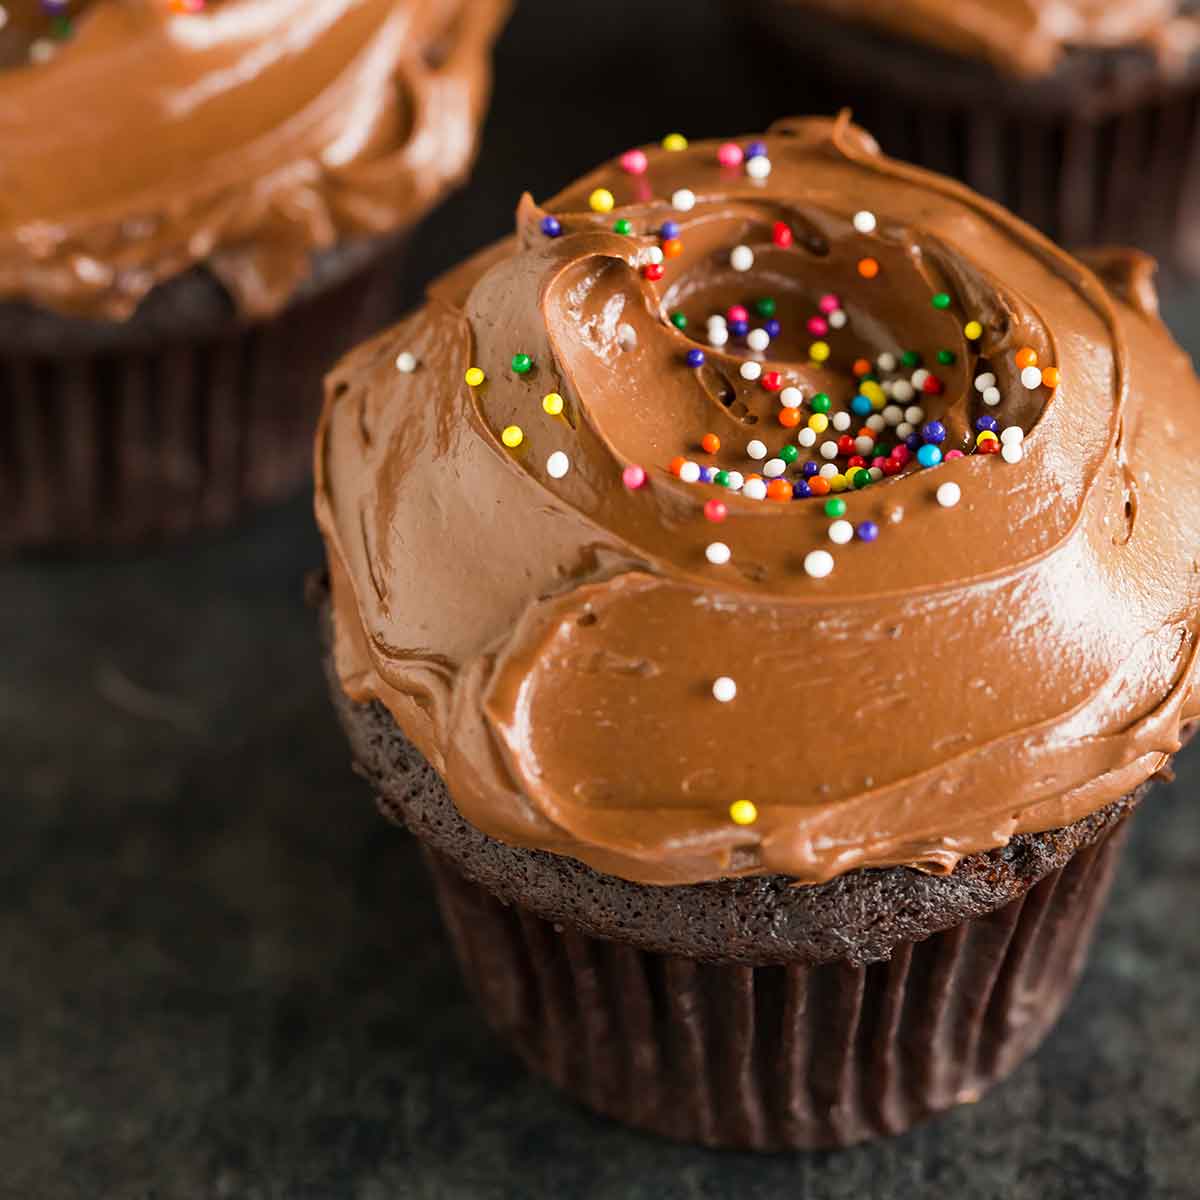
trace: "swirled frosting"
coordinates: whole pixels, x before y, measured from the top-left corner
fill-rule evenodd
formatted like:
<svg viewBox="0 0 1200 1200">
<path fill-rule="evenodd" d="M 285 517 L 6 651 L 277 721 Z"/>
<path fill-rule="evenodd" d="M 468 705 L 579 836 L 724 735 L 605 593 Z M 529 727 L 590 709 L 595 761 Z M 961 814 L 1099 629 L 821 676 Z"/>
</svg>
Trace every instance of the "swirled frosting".
<svg viewBox="0 0 1200 1200">
<path fill-rule="evenodd" d="M 46 13 L 36 0 L 4 4 L 7 20 L 0 38 L 0 153 L 0 298 L 23 299 L 67 314 L 108 319 L 127 318 L 154 285 L 202 262 L 224 283 L 243 314 L 262 317 L 279 309 L 308 275 L 311 253 L 347 237 L 388 234 L 417 219 L 468 168 L 489 86 L 489 48 L 507 0 L 214 0 L 190 13 L 168 0 L 97 0 L 69 5 L 68 36 L 49 40 Z"/>
<path fill-rule="evenodd" d="M 983 58 L 1003 73 L 1037 77 L 1052 71 L 1069 51 L 1140 47 L 1156 53 L 1169 65 L 1176 64 L 1200 48 L 1200 18 L 1185 0 L 939 0 L 789 0 L 798 7 L 828 12 L 836 17 L 925 43 L 954 54 Z"/>
<path fill-rule="evenodd" d="M 329 550 L 337 672 L 353 700 L 381 702 L 439 771 L 467 820 L 501 841 L 571 855 L 605 872 L 652 884 L 767 872 L 818 882 L 854 868 L 909 864 L 937 873 L 1018 833 L 1060 828 L 1134 789 L 1178 747 L 1181 720 L 1200 714 L 1194 679 L 1200 573 L 1200 384 L 1157 316 L 1149 262 L 1130 251 L 1095 255 L 1088 267 L 962 185 L 883 157 L 869 136 L 845 122 L 798 119 L 778 124 L 741 163 L 746 147 L 647 148 L 601 168 L 540 208 L 523 199 L 515 234 L 436 284 L 424 308 L 344 360 L 332 374 L 316 447 L 316 513 Z M 737 305 L 770 336 L 763 352 L 739 334 Z"/>
</svg>

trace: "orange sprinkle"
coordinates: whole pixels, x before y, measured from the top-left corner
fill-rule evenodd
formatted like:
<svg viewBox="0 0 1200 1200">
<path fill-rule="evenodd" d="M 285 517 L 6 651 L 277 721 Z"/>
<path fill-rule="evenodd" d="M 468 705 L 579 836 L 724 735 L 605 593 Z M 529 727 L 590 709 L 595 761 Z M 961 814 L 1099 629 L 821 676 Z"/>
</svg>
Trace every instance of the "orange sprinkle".
<svg viewBox="0 0 1200 1200">
<path fill-rule="evenodd" d="M 854 362 L 852 370 L 856 377 L 861 377 L 870 373 L 871 369 L 871 365 L 869 361 L 863 358 L 859 358 Z"/>
<path fill-rule="evenodd" d="M 1060 382 L 1060 370 L 1056 367 L 1047 367 L 1042 370 L 1042 381 L 1045 386 L 1052 389 L 1057 387 Z"/>
<path fill-rule="evenodd" d="M 715 433 L 706 433 L 702 438 L 700 443 L 703 450 L 710 455 L 715 454 L 720 450 L 721 444 L 720 438 Z"/>
<path fill-rule="evenodd" d="M 677 238 L 672 238 L 663 242 L 661 247 L 664 257 L 669 258 L 673 258 L 679 256 L 682 252 L 683 248 L 683 244 L 681 240 Z"/>
<path fill-rule="evenodd" d="M 879 274 L 880 266 L 876 259 L 868 257 L 860 260 L 857 265 L 858 272 L 864 279 L 873 279 Z"/>
<path fill-rule="evenodd" d="M 786 428 L 794 428 L 801 422 L 801 415 L 799 410 L 794 408 L 782 408 L 778 414 L 779 423 Z"/>
<path fill-rule="evenodd" d="M 686 461 L 685 456 L 676 456 L 669 462 L 668 469 L 672 475 L 679 476 L 681 470 Z"/>
<path fill-rule="evenodd" d="M 744 482 L 748 482 L 758 480 L 762 480 L 762 475 L 755 473 L 751 473 L 744 476 Z"/>
<path fill-rule="evenodd" d="M 858 432 L 856 436 L 859 437 L 867 437 L 873 440 L 876 436 L 874 431 L 868 427 L 864 426 Z"/>
<path fill-rule="evenodd" d="M 790 501 L 792 497 L 792 488 L 790 484 L 782 479 L 775 479 L 767 486 L 767 498 L 771 500 L 780 501 Z"/>
<path fill-rule="evenodd" d="M 825 477 L 818 475 L 814 475 L 808 481 L 810 489 L 813 495 L 818 496 L 823 496 L 828 494 L 831 489 L 828 481 Z"/>
<path fill-rule="evenodd" d="M 1037 366 L 1038 358 L 1037 352 L 1032 348 L 1027 346 L 1019 349 L 1016 353 L 1015 357 L 1017 366 L 1021 369 L 1031 366 Z"/>
</svg>

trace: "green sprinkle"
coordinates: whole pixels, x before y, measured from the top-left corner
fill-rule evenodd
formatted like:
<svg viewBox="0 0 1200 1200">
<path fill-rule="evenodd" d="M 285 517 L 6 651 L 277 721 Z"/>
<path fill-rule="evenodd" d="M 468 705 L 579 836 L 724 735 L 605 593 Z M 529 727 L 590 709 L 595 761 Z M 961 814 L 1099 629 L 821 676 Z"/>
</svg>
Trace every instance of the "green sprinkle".
<svg viewBox="0 0 1200 1200">
<path fill-rule="evenodd" d="M 672 324 L 681 331 L 687 328 L 688 322 L 687 318 L 684 313 L 677 311 L 671 315 L 670 319 Z"/>
<path fill-rule="evenodd" d="M 872 481 L 869 471 L 864 468 L 859 468 L 853 474 L 851 481 L 855 489 L 862 489 L 869 485 Z"/>
<path fill-rule="evenodd" d="M 957 357 L 955 353 L 948 349 L 942 349 L 937 352 L 937 361 L 943 365 L 951 365 L 955 363 Z"/>
<path fill-rule="evenodd" d="M 770 297 L 761 297 L 755 303 L 755 309 L 758 315 L 764 318 L 770 318 L 775 315 L 777 307 L 775 299 Z"/>
<path fill-rule="evenodd" d="M 614 223 L 613 228 L 614 232 L 621 235 L 630 235 L 632 232 L 632 224 L 627 218 L 620 218 Z"/>
<path fill-rule="evenodd" d="M 779 452 L 779 457 L 789 464 L 794 463 L 797 459 L 799 455 L 799 450 L 795 445 L 789 444 L 783 447 Z"/>
<path fill-rule="evenodd" d="M 824 509 L 826 516 L 833 518 L 841 518 L 846 512 L 847 507 L 845 501 L 839 497 L 832 497 L 825 501 Z"/>
<path fill-rule="evenodd" d="M 919 367 L 922 362 L 922 355 L 917 351 L 913 350 L 903 351 L 901 358 L 901 363 L 906 367 Z"/>
<path fill-rule="evenodd" d="M 810 406 L 814 413 L 827 413 L 831 407 L 831 402 L 829 396 L 822 392 L 818 392 L 811 397 Z"/>
<path fill-rule="evenodd" d="M 527 374 L 531 369 L 533 364 L 532 359 L 528 354 L 518 353 L 513 356 L 511 362 L 512 370 L 516 373 L 522 375 Z"/>
<path fill-rule="evenodd" d="M 714 482 L 720 486 L 725 487 L 729 487 L 730 478 L 729 473 L 724 470 L 719 470 L 714 477 Z"/>
<path fill-rule="evenodd" d="M 951 298 L 948 293 L 940 292 L 933 295 L 931 301 L 932 305 L 935 309 L 944 310 L 949 309 L 951 302 Z"/>
</svg>

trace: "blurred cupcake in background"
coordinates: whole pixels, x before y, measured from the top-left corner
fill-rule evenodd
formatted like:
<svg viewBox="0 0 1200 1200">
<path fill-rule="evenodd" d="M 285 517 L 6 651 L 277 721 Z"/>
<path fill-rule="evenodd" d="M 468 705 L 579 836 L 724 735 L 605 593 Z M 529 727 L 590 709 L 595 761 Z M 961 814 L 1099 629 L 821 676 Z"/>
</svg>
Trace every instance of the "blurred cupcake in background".
<svg viewBox="0 0 1200 1200">
<path fill-rule="evenodd" d="M 307 477 L 322 373 L 341 350 L 395 314 L 403 234 L 469 170 L 490 85 L 490 46 L 508 9 L 506 0 L 16 0 L 0 9 L 0 548 L 143 541 L 224 523 L 251 504 L 283 497 Z"/>
<path fill-rule="evenodd" d="M 1031 221 L 1066 246 L 1132 243 L 1189 272 L 1200 268 L 1200 236 L 1190 228 L 1196 211 L 1200 96 L 1200 9 L 1177 0 L 915 0 L 754 0 L 736 11 L 749 19 L 779 111 L 853 109 L 855 119 L 873 130 L 886 152 L 957 177 Z"/>
</svg>

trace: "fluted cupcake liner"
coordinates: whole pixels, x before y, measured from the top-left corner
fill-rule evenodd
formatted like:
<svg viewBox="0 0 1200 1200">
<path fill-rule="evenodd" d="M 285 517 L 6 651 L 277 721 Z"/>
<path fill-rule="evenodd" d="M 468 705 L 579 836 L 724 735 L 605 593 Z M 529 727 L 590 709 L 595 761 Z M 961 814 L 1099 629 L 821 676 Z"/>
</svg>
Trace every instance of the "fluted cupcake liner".
<svg viewBox="0 0 1200 1200">
<path fill-rule="evenodd" d="M 747 29 L 764 54 L 795 69 L 763 72 L 779 112 L 830 111 L 849 105 L 854 121 L 871 132 L 887 154 L 957 178 L 1023 217 L 1068 248 L 1117 243 L 1135 245 L 1190 273 L 1200 270 L 1200 235 L 1194 228 L 1200 209 L 1200 79 L 1196 70 L 1169 76 L 1154 66 L 1148 52 L 1133 51 L 1103 59 L 1082 54 L 1049 79 L 1031 81 L 1000 78 L 988 67 L 830 19 L 789 0 L 755 0 L 748 6 L 737 5 L 736 20 Z"/>
<path fill-rule="evenodd" d="M 34 547 L 135 544 L 224 525 L 251 508 L 297 492 L 310 474 L 313 432 L 322 402 L 322 376 L 340 353 L 393 318 L 398 310 L 397 253 L 394 249 L 332 282 L 307 292 L 271 320 L 243 323 L 231 318 L 219 328 L 199 320 L 192 336 L 184 318 L 148 337 L 74 338 L 75 326 L 64 320 L 62 342 L 49 348 L 43 338 L 26 350 L 13 338 L 0 345 L 0 551 Z M 39 313 L 43 333 L 49 316 Z"/>
<path fill-rule="evenodd" d="M 888 961 L 861 966 L 840 962 L 815 965 L 720 965 L 645 951 L 590 936 L 501 901 L 461 875 L 450 860 L 427 848 L 426 856 L 462 969 L 487 1019 L 532 1069 L 595 1111 L 671 1138 L 714 1146 L 764 1150 L 834 1147 L 904 1130 L 930 1114 L 976 1099 L 1036 1047 L 1059 1016 L 1073 989 L 1124 838 L 1124 821 L 1042 879 L 1017 901 L 919 942 L 900 944 Z"/>
</svg>

